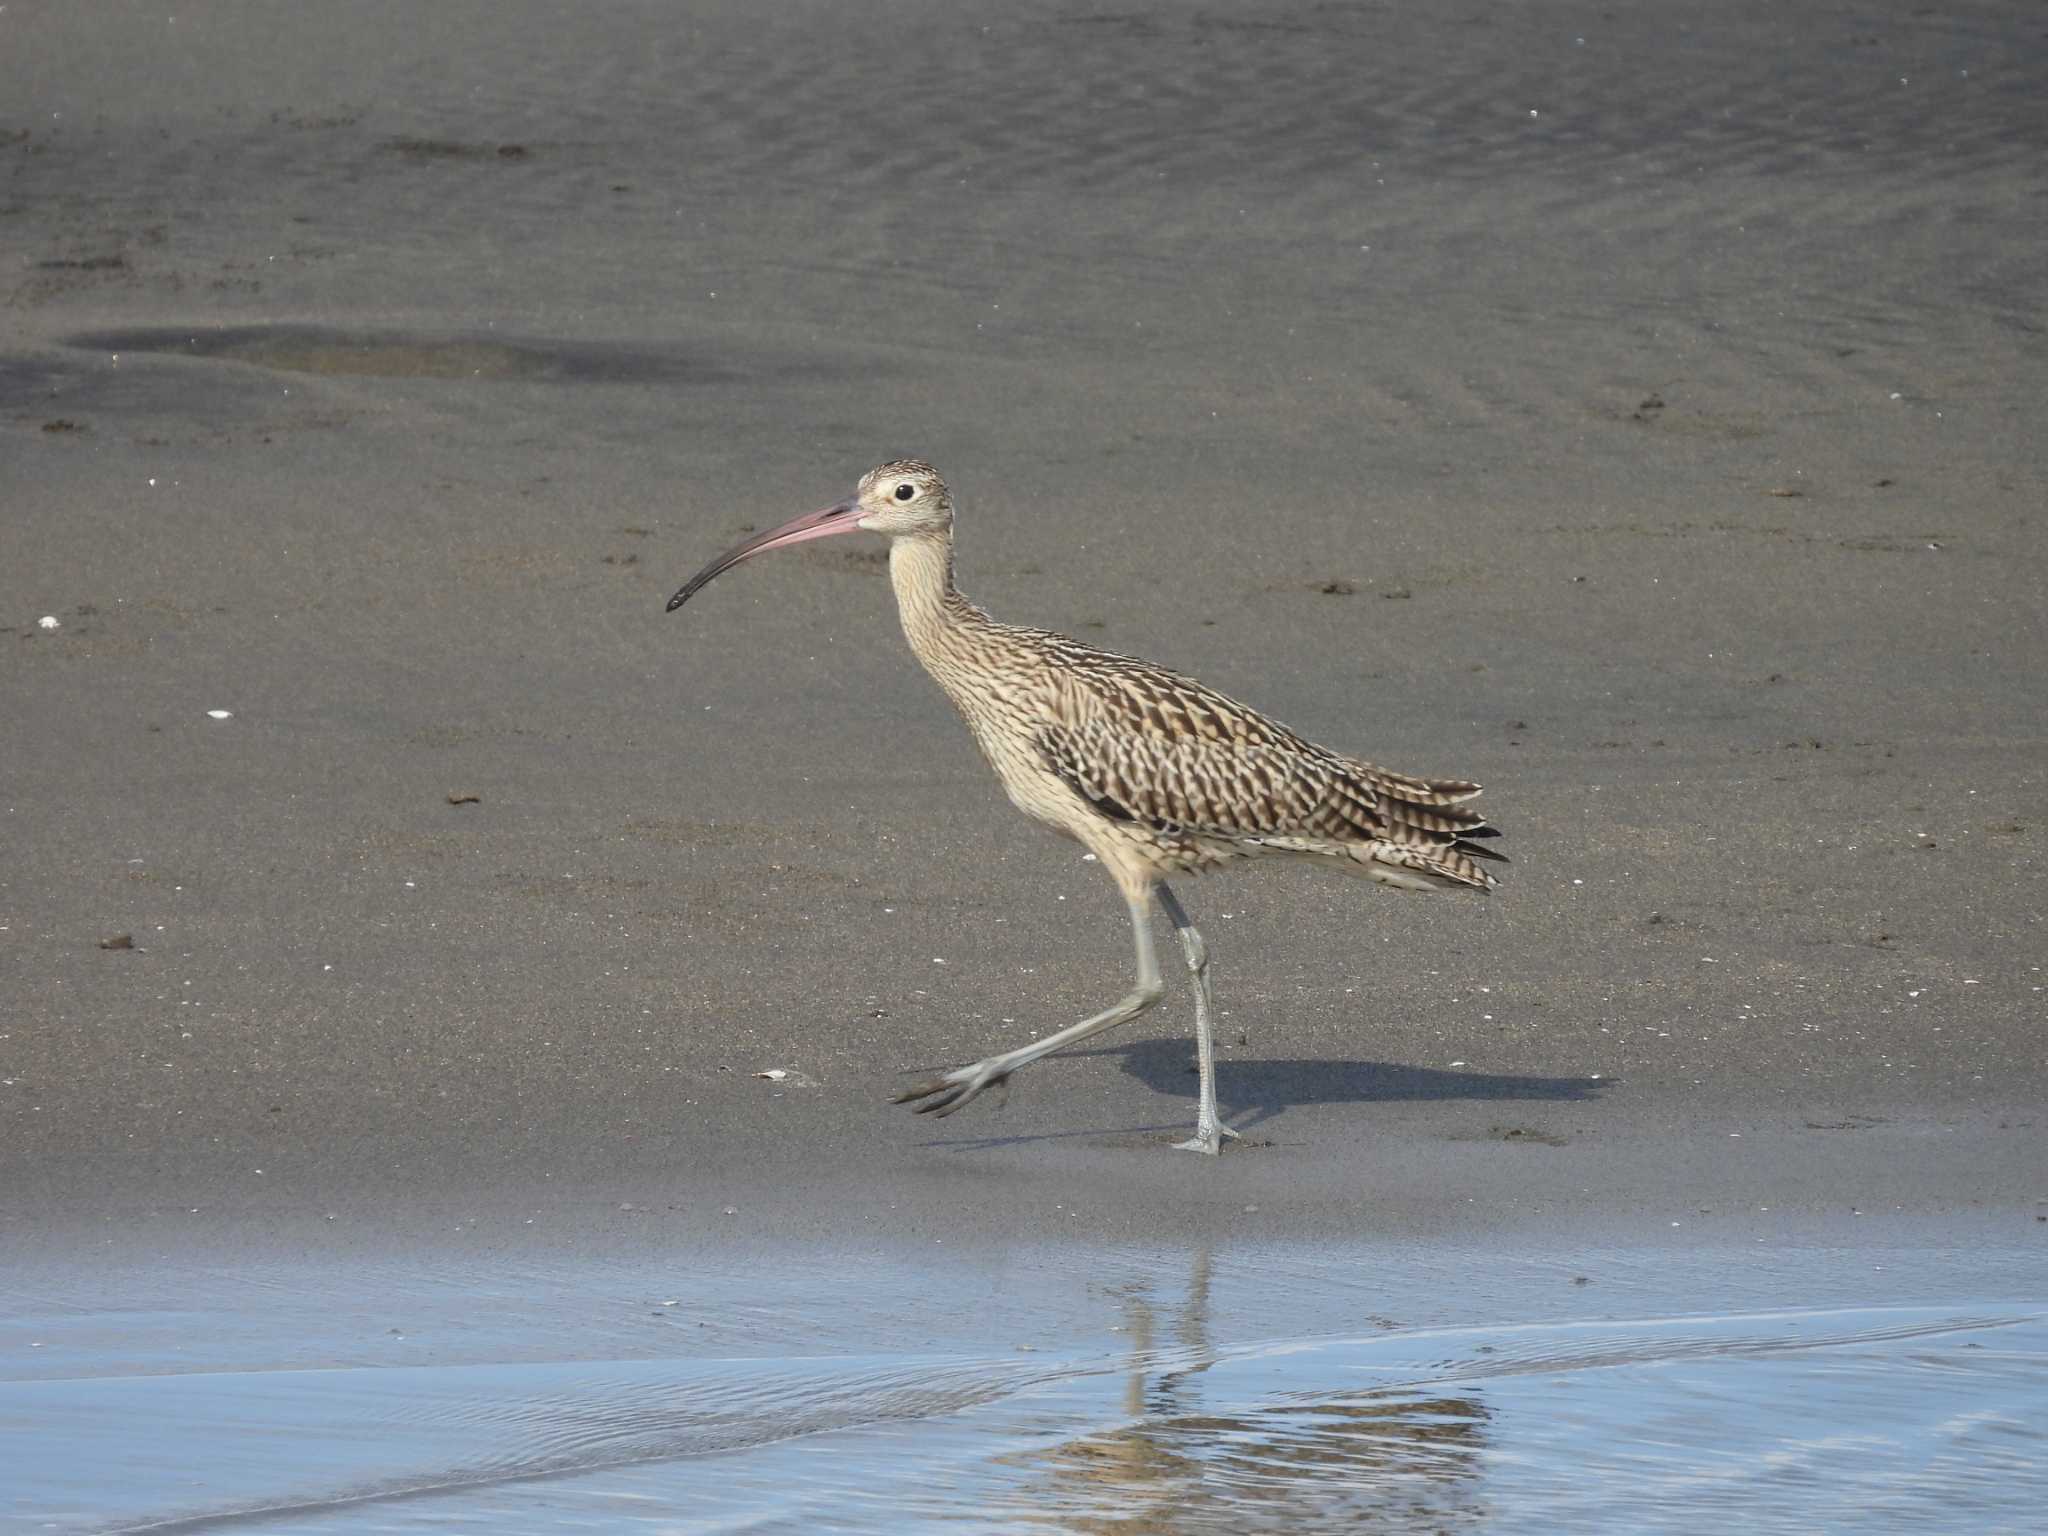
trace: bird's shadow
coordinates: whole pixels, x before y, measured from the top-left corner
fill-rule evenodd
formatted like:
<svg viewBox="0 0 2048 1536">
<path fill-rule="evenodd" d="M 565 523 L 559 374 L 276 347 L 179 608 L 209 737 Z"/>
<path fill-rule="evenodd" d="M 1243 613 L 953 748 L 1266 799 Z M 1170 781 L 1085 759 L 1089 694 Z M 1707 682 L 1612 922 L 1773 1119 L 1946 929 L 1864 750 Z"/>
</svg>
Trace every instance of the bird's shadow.
<svg viewBox="0 0 2048 1536">
<path fill-rule="evenodd" d="M 1250 1058 L 1233 1060 L 1219 1057 L 1216 1068 L 1217 1098 L 1227 1121 L 1240 1131 L 1260 1124 L 1297 1105 L 1443 1099 L 1589 1101 L 1609 1085 L 1606 1079 L 1497 1074 L 1375 1061 Z M 1194 1098 L 1198 1092 L 1192 1044 L 1185 1036 L 1161 1036 L 1078 1054 L 1120 1056 L 1122 1069 L 1158 1093 Z"/>
<path fill-rule="evenodd" d="M 1225 1123 L 1242 1132 L 1263 1124 L 1291 1107 L 1317 1104 L 1385 1102 L 1407 1100 L 1535 1100 L 1586 1102 L 1597 1098 L 1615 1079 L 1498 1074 L 1373 1061 L 1252 1058 L 1219 1059 L 1216 1068 L 1218 1103 Z M 1193 1100 L 1198 1094 L 1193 1041 L 1178 1034 L 1059 1054 L 1069 1057 L 1117 1057 L 1124 1072 L 1159 1093 Z M 1047 1137 L 977 1137 L 954 1144 L 963 1148 Z M 1098 1135 L 1102 1132 L 1072 1132 L 1065 1135 Z"/>
</svg>

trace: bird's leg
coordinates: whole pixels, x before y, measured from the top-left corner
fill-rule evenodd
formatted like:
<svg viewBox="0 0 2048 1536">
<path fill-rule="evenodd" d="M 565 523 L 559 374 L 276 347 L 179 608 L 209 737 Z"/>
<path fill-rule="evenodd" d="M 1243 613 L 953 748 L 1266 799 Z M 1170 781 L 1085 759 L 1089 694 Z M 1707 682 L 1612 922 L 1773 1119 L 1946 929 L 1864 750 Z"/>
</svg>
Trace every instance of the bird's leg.
<svg viewBox="0 0 2048 1536">
<path fill-rule="evenodd" d="M 1162 882 L 1157 888 L 1160 901 L 1180 940 L 1193 982 L 1196 1005 L 1196 1031 L 1200 1080 L 1197 1134 L 1176 1147 L 1216 1155 L 1223 1139 L 1239 1139 L 1238 1133 L 1221 1124 L 1215 1095 L 1214 1048 L 1210 1010 L 1211 1002 L 1207 971 L 1206 945 L 1167 885 Z"/>
<path fill-rule="evenodd" d="M 935 1079 L 911 1087 L 895 1097 L 897 1103 L 918 1101 L 917 1112 L 948 1116 L 989 1088 L 1002 1084 L 1015 1071 L 1051 1053 L 1128 1022 L 1158 1002 L 1165 990 L 1158 966 L 1149 921 L 1149 893 L 1143 885 L 1125 891 L 1134 931 L 1138 975 L 1133 989 L 1113 1007 L 1033 1043 L 948 1072 Z"/>
</svg>

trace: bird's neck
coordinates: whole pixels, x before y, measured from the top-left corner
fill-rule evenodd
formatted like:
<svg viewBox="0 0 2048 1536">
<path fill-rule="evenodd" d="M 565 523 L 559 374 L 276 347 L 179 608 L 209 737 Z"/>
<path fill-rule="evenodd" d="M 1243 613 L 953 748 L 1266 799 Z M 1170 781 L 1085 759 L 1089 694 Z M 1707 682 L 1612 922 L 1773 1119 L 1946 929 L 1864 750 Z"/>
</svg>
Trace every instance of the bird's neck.
<svg viewBox="0 0 2048 1536">
<path fill-rule="evenodd" d="M 950 535 L 897 537 L 891 541 L 889 556 L 891 581 L 896 594 L 902 626 L 910 646 L 924 664 L 937 675 L 939 661 L 966 629 L 989 620 L 955 588 L 952 541 Z"/>
</svg>

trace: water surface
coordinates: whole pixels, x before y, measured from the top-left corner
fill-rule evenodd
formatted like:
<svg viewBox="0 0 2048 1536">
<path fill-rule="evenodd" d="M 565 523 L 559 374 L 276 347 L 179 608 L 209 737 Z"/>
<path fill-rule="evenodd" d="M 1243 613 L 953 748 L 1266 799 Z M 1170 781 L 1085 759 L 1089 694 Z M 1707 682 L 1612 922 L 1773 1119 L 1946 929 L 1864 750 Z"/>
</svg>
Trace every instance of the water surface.
<svg viewBox="0 0 2048 1536">
<path fill-rule="evenodd" d="M 2048 1287 L 2027 1251 L 1580 1252 L 1513 1256 L 1432 1246 L 1147 1252 L 1049 1245 L 1001 1250 L 554 1260 L 497 1268 L 422 1260 L 142 1265 L 22 1276 L 0 1315 L 0 1423 L 11 1464 L 0 1521 L 23 1531 L 579 1529 L 1144 1532 L 1501 1529 L 2022 1530 L 2048 1497 Z"/>
</svg>

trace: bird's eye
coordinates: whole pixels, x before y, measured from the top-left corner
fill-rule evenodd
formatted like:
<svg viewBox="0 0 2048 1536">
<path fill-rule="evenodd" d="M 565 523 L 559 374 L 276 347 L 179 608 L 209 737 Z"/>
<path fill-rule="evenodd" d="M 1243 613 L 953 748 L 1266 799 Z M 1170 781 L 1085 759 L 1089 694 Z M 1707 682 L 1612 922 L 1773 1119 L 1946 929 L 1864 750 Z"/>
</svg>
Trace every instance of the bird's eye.
<svg viewBox="0 0 2048 1536">
<path fill-rule="evenodd" d="M 916 493 L 914 486 L 908 483 L 898 484 L 895 490 L 895 498 L 900 501 L 910 501 Z"/>
</svg>

